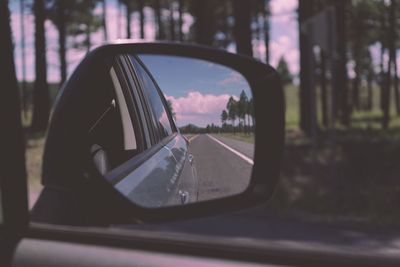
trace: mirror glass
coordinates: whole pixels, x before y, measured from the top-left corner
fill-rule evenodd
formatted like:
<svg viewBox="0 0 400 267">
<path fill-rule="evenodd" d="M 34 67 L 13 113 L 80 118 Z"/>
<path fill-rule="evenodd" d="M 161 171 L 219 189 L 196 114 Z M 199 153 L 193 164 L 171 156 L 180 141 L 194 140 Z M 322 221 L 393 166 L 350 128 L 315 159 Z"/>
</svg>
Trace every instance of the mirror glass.
<svg viewBox="0 0 400 267">
<path fill-rule="evenodd" d="M 242 74 L 228 67 L 211 62 L 192 58 L 163 55 L 121 55 L 116 58 L 109 72 L 114 90 L 114 97 L 111 101 L 111 105 L 117 112 L 115 118 L 120 117 L 123 151 L 117 156 L 111 156 L 112 151 L 98 154 L 93 156 L 96 165 L 105 178 L 113 184 L 115 188 L 136 204 L 152 208 L 164 206 L 179 205 L 236 195 L 244 191 L 249 185 L 253 164 L 255 122 L 251 89 L 247 80 Z M 102 136 L 100 126 L 95 125 L 92 130 L 95 136 Z M 106 142 L 116 140 L 109 137 Z"/>
</svg>

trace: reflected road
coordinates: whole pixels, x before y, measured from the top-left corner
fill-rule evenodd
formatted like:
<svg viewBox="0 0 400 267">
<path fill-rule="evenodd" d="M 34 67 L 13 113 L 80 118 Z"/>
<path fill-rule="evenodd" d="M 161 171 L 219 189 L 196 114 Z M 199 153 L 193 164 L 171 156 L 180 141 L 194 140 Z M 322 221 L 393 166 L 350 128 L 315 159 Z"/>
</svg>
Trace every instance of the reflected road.
<svg viewBox="0 0 400 267">
<path fill-rule="evenodd" d="M 247 187 L 250 179 L 252 168 L 251 160 L 253 157 L 254 146 L 252 144 L 217 136 L 218 135 L 210 136 L 205 134 L 201 134 L 192 138 L 189 147 L 190 152 L 194 157 L 199 183 L 199 200 L 207 200 L 237 194 L 243 192 Z"/>
</svg>

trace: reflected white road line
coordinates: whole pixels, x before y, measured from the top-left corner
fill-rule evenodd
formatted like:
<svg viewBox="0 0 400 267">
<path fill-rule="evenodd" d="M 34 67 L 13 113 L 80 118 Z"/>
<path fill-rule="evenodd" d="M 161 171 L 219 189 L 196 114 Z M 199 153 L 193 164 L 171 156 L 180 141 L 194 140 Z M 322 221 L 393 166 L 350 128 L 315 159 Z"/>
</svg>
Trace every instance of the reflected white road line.
<svg viewBox="0 0 400 267">
<path fill-rule="evenodd" d="M 238 156 L 247 162 L 252 165 L 254 165 L 254 163 L 252 159 L 248 157 L 236 150 L 230 147 L 217 139 L 212 136 L 208 134 L 206 134 L 207 136 L 216 142 L 224 147 Z"/>
<path fill-rule="evenodd" d="M 193 136 L 188 139 L 190 143 L 191 142 L 197 137 L 198 137 L 198 134 L 197 134 Z"/>
</svg>

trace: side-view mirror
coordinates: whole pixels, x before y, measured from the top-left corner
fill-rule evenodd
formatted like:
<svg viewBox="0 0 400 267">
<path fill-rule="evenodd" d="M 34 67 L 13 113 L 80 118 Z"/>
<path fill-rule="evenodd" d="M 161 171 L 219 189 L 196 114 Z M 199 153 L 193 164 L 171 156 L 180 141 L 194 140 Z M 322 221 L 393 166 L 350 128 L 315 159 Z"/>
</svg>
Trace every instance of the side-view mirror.
<svg viewBox="0 0 400 267">
<path fill-rule="evenodd" d="M 206 47 L 176 44 L 154 43 L 121 43 L 102 46 L 89 53 L 63 87 L 57 98 L 46 140 L 42 181 L 44 188 L 32 212 L 33 221 L 67 224 L 112 224 L 148 220 L 166 220 L 216 214 L 241 209 L 262 203 L 269 199 L 277 182 L 284 141 L 284 113 L 283 94 L 278 75 L 274 69 L 253 59 Z"/>
</svg>

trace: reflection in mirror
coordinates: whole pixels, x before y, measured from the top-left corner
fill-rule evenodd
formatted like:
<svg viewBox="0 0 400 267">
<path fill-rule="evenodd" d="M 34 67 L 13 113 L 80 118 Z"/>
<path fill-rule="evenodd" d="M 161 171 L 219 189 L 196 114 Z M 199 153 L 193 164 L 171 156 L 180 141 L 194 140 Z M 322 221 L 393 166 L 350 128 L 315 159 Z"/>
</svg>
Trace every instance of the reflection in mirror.
<svg viewBox="0 0 400 267">
<path fill-rule="evenodd" d="M 112 150 L 98 150 L 99 143 L 92 149 L 101 153 L 94 158 L 99 170 L 114 186 L 119 191 L 137 205 L 151 208 L 165 206 L 178 205 L 232 196 L 242 192 L 248 187 L 253 165 L 255 119 L 253 113 L 252 96 L 250 86 L 242 74 L 228 67 L 199 59 L 161 55 L 146 55 L 120 55 L 109 72 L 115 92 L 114 102 L 115 116 L 120 117 L 121 143 L 109 147 L 122 147 L 124 152 L 116 156 Z M 106 143 L 116 139 L 110 138 L 110 134 L 95 133 L 106 137 Z M 118 128 L 116 124 L 105 126 L 105 131 Z M 127 97 L 126 87 L 132 97 Z"/>
</svg>

